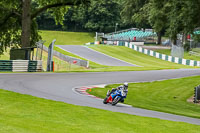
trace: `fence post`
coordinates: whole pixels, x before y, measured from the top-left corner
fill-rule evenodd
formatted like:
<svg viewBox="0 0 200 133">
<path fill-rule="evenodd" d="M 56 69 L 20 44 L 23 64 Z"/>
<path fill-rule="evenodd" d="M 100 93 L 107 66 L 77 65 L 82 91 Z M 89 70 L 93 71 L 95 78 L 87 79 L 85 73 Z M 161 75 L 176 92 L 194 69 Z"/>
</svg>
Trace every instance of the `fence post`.
<svg viewBox="0 0 200 133">
<path fill-rule="evenodd" d="M 52 71 L 52 67 L 51 63 L 53 60 L 53 47 L 56 40 L 55 38 L 49 46 L 48 50 L 48 54 L 47 67 L 47 71 Z"/>
</svg>

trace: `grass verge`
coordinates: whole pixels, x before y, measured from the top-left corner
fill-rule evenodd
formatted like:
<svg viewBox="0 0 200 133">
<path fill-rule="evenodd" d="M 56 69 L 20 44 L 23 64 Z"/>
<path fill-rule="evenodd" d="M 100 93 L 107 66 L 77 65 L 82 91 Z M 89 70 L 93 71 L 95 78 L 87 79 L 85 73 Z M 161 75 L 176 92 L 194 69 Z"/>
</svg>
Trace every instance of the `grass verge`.
<svg viewBox="0 0 200 133">
<path fill-rule="evenodd" d="M 42 40 L 46 40 L 45 45 L 48 46 L 49 46 L 50 43 L 55 39 L 56 39 L 55 45 L 82 45 L 89 42 L 94 42 L 94 38 L 95 34 L 94 33 L 82 32 L 72 32 L 56 31 L 49 31 L 41 30 L 40 32 L 39 30 L 41 37 L 42 35 Z"/>
<path fill-rule="evenodd" d="M 181 122 L 175 122 L 153 118 L 149 118 L 108 111 L 88 107 L 84 107 L 67 104 L 62 102 L 58 102 L 35 97 L 27 95 L 24 95 L 0 89 L 0 128 L 0 132 L 3 133 L 41 133 L 61 133 L 65 132 L 70 133 L 97 133 L 102 132 L 106 133 L 113 132 L 140 133 L 147 133 L 151 132 L 162 133 L 170 133 L 174 132 L 179 133 L 185 132 L 194 133 L 198 132 L 200 130 L 200 126 L 196 125 L 189 124 Z"/>
<path fill-rule="evenodd" d="M 2 53 L 4 54 L 0 55 L 0 60 L 10 60 L 10 51 L 9 53 L 10 49 L 6 49 L 8 50 Z"/>
<path fill-rule="evenodd" d="M 187 103 L 187 99 L 194 95 L 194 87 L 198 85 L 199 85 L 200 76 L 196 76 L 194 77 L 190 77 L 178 79 L 174 79 L 161 81 L 150 82 L 140 83 L 130 83 L 129 86 L 129 90 L 128 95 L 126 100 L 125 98 L 125 103 L 137 107 L 153 110 L 170 113 L 187 116 L 193 117 L 200 118 L 200 106 L 192 103 Z M 118 87 L 118 83 L 113 85 L 109 85 L 104 88 L 98 88 L 92 89 L 89 93 L 98 97 L 104 98 L 108 89 Z"/>
</svg>

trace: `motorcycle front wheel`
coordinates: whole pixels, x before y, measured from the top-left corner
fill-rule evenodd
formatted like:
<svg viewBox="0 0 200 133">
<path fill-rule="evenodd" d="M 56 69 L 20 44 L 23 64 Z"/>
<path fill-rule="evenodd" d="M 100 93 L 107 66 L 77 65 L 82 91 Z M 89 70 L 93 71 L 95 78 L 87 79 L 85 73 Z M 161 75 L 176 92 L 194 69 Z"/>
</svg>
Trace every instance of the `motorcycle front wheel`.
<svg viewBox="0 0 200 133">
<path fill-rule="evenodd" d="M 115 97 L 115 98 L 112 103 L 113 106 L 117 104 L 120 100 L 121 98 L 119 97 Z"/>
</svg>

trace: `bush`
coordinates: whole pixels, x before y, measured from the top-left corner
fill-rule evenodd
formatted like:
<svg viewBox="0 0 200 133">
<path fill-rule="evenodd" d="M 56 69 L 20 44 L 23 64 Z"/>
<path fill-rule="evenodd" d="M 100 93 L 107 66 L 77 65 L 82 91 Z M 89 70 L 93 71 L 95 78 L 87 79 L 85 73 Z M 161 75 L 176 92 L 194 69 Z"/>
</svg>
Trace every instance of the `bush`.
<svg viewBox="0 0 200 133">
<path fill-rule="evenodd" d="M 190 49 L 190 43 L 188 42 L 186 42 L 184 46 L 184 50 L 187 51 L 191 50 Z"/>
</svg>

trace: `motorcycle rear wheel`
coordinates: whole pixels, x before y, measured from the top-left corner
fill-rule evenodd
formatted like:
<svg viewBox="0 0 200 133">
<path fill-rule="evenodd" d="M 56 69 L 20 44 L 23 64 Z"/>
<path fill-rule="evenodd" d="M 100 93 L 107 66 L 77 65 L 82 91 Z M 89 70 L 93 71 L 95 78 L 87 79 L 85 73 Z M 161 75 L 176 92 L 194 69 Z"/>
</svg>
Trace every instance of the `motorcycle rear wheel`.
<svg viewBox="0 0 200 133">
<path fill-rule="evenodd" d="M 107 104 L 107 101 L 108 97 L 106 97 L 103 101 L 104 104 Z"/>
</svg>

